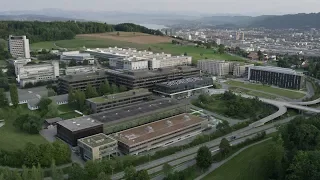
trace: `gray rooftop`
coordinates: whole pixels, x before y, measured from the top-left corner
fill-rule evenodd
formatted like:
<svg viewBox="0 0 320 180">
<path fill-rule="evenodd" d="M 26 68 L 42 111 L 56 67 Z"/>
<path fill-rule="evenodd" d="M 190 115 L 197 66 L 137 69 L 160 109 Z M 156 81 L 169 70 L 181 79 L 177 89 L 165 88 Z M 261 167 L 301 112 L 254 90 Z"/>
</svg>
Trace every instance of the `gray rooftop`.
<svg viewBox="0 0 320 180">
<path fill-rule="evenodd" d="M 57 118 L 52 118 L 44 120 L 49 124 L 51 124 L 57 122 L 64 120 L 63 119 L 59 117 L 55 117 Z"/>
<path fill-rule="evenodd" d="M 163 110 L 164 109 L 172 108 L 172 109 L 176 106 L 181 105 L 175 100 L 168 98 L 162 98 L 164 99 L 159 99 L 147 102 L 145 102 L 125 107 L 115 109 L 91 115 L 92 118 L 104 123 L 113 123 L 118 122 L 125 119 L 132 119 L 138 116 L 146 115 L 152 113 Z"/>
<path fill-rule="evenodd" d="M 159 85 L 167 86 L 172 87 L 170 86 L 175 86 L 185 84 L 190 84 L 201 81 L 206 80 L 210 79 L 209 78 L 197 77 L 190 77 L 192 78 L 187 78 L 176 80 L 171 81 L 167 82 L 160 83 Z"/>
<path fill-rule="evenodd" d="M 73 132 L 76 131 L 83 130 L 81 129 L 86 129 L 91 127 L 95 127 L 100 125 L 104 125 L 102 123 L 94 119 L 93 119 L 89 116 L 83 116 L 81 117 L 75 118 L 67 120 L 57 122 L 57 124 L 58 124 Z"/>
<path fill-rule="evenodd" d="M 20 101 L 28 101 L 34 99 L 38 99 L 42 97 L 47 97 L 48 93 L 48 91 L 45 86 L 41 86 L 41 87 L 30 88 L 26 89 L 18 89 L 19 102 Z M 11 101 L 10 93 L 6 91 L 6 95 L 9 101 L 10 103 Z"/>
<path fill-rule="evenodd" d="M 83 138 L 78 140 L 79 141 L 84 144 L 85 144 L 90 147 L 93 148 L 97 147 L 111 143 L 114 143 L 118 141 L 114 139 L 109 136 L 106 135 L 102 133 L 100 133 L 92 136 L 91 136 Z"/>
<path fill-rule="evenodd" d="M 151 95 L 152 93 L 147 90 L 149 89 L 136 89 L 132 90 L 120 93 L 113 94 L 99 97 L 88 99 L 87 100 L 87 101 L 99 104 L 108 102 L 115 101 L 132 97 L 140 96 L 145 95 Z"/>
<path fill-rule="evenodd" d="M 303 75 L 303 74 L 294 70 L 289 68 L 285 68 L 270 66 L 253 66 L 249 68 L 252 69 L 257 70 L 268 71 L 273 72 L 286 74 L 297 75 Z"/>
<path fill-rule="evenodd" d="M 63 102 L 68 101 L 68 94 L 62 94 L 64 95 L 60 95 L 49 97 L 52 101 L 57 103 L 58 102 Z"/>
<path fill-rule="evenodd" d="M 79 75 L 70 75 L 62 76 L 58 79 L 60 79 L 70 82 L 85 80 L 93 79 L 101 77 L 106 78 L 106 76 L 104 72 L 105 71 L 98 71 L 94 73 L 83 74 Z"/>
</svg>

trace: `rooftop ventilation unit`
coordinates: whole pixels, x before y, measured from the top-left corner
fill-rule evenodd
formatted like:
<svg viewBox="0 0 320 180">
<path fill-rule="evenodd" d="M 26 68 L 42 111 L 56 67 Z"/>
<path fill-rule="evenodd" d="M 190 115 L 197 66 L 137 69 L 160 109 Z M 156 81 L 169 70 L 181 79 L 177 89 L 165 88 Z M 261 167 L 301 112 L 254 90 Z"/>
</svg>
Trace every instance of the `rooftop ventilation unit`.
<svg viewBox="0 0 320 180">
<path fill-rule="evenodd" d="M 80 126 L 80 124 L 77 124 L 77 126 Z"/>
<path fill-rule="evenodd" d="M 191 120 L 189 116 L 188 115 L 184 115 L 184 120 L 187 121 Z"/>
<path fill-rule="evenodd" d="M 173 123 L 169 120 L 167 120 L 166 123 L 167 126 L 169 127 L 173 126 Z"/>
<path fill-rule="evenodd" d="M 154 132 L 153 128 L 151 126 L 147 126 L 146 129 L 147 132 L 150 133 Z"/>
</svg>

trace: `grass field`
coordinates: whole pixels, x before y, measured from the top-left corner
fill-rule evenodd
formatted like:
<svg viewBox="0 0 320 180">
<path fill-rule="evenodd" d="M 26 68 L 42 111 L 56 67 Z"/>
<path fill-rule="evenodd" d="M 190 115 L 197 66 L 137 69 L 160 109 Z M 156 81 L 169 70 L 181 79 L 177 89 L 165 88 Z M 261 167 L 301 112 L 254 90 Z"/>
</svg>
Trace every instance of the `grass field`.
<svg viewBox="0 0 320 180">
<path fill-rule="evenodd" d="M 79 35 L 75 37 L 75 39 L 70 40 L 66 40 L 42 42 L 31 44 L 31 49 L 40 49 L 42 48 L 49 49 L 61 47 L 62 48 L 80 49 L 84 47 L 89 48 L 103 48 L 116 46 L 119 47 L 129 47 L 136 48 L 140 50 L 145 50 L 151 47 L 151 51 L 157 52 L 161 52 L 170 53 L 174 55 L 181 55 L 185 53 L 193 58 L 195 64 L 197 60 L 206 58 L 211 59 L 221 60 L 240 61 L 246 61 L 242 57 L 234 56 L 227 54 L 220 54 L 216 53 L 211 49 L 207 49 L 190 45 L 186 46 L 176 45 L 171 44 L 171 39 L 167 37 L 153 36 L 145 34 L 139 33 L 133 35 L 123 34 L 124 32 L 119 33 L 124 35 L 117 36 L 113 33 L 97 34 L 91 34 Z"/>
<path fill-rule="evenodd" d="M 272 139 L 262 143 L 251 147 L 245 150 L 214 171 L 208 175 L 202 180 L 266 180 L 265 176 L 266 172 L 263 168 L 264 159 L 262 158 L 266 155 L 269 146 L 272 142 Z"/>
<path fill-rule="evenodd" d="M 286 98 L 297 99 L 302 98 L 306 95 L 303 93 L 298 91 L 282 89 L 280 88 L 276 88 L 266 85 L 254 84 L 250 83 L 246 83 L 235 81 L 228 81 L 227 84 L 231 85 L 229 86 L 234 86 L 246 88 L 256 90 L 265 92 L 280 95 L 278 96 L 288 97 Z"/>
<path fill-rule="evenodd" d="M 243 93 L 248 95 L 255 96 L 263 98 L 272 99 L 276 99 L 277 97 L 278 96 L 274 96 L 269 94 L 264 93 L 251 90 L 249 90 L 237 87 L 230 87 L 229 90 L 231 90 L 237 93 Z"/>
<path fill-rule="evenodd" d="M 24 147 L 27 142 L 31 142 L 35 144 L 40 144 L 47 143 L 47 142 L 42 136 L 38 134 L 36 135 L 32 135 L 22 132 L 14 127 L 13 124 L 14 121 L 18 116 L 20 114 L 30 113 L 30 111 L 24 107 L 19 107 L 16 109 L 8 109 L 4 110 L 0 109 L 0 113 L 2 117 L 0 119 L 3 117 L 5 121 L 5 125 L 4 126 L 0 128 L 0 149 L 10 151 L 14 150 L 21 149 Z"/>
</svg>

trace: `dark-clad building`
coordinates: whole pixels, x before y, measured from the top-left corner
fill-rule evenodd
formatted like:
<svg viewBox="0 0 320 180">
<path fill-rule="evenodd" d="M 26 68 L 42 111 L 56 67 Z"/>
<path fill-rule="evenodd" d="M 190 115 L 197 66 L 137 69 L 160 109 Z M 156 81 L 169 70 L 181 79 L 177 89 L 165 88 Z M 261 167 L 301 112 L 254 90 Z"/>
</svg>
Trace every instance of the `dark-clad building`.
<svg viewBox="0 0 320 180">
<path fill-rule="evenodd" d="M 125 71 L 107 70 L 106 73 L 108 76 L 108 81 L 117 84 L 118 86 L 123 85 L 129 88 L 130 89 L 142 88 L 146 88 L 150 89 L 154 88 L 154 85 L 158 83 L 170 81 L 184 78 L 201 76 L 200 75 L 200 70 L 196 68 L 188 66 L 180 66 L 182 67 L 161 68 L 163 69 L 153 70 L 145 70 Z"/>
<path fill-rule="evenodd" d="M 89 99 L 86 100 L 86 103 L 90 108 L 93 113 L 97 113 L 110 109 L 127 106 L 140 102 L 147 100 L 152 97 L 152 93 L 147 89 L 136 89 L 128 91 L 125 92 L 108 95 L 103 96 Z"/>
<path fill-rule="evenodd" d="M 71 88 L 74 90 L 79 90 L 84 91 L 88 85 L 89 84 L 96 88 L 100 88 L 98 87 L 103 83 L 104 83 L 107 78 L 104 71 L 100 71 L 100 72 L 91 73 L 89 74 L 73 75 L 69 75 L 60 77 L 58 81 L 58 89 L 59 93 L 64 94 L 68 93 L 69 88 Z"/>
<path fill-rule="evenodd" d="M 77 140 L 82 138 L 100 133 L 103 133 L 103 123 L 100 122 L 87 116 L 82 116 L 84 117 L 80 117 L 68 120 L 61 121 L 57 122 L 57 137 L 58 137 L 66 142 L 72 146 L 77 146 Z"/>
<path fill-rule="evenodd" d="M 160 83 L 155 85 L 154 92 L 167 96 L 173 97 L 174 95 L 185 94 L 188 96 L 190 96 L 192 92 L 199 91 L 206 88 L 213 86 L 213 82 L 212 78 L 204 77 L 193 77 L 189 78 L 185 78 L 177 80 L 166 82 Z"/>
<path fill-rule="evenodd" d="M 264 84 L 272 85 L 277 86 L 283 88 L 294 89 L 298 89 L 296 90 L 302 89 L 305 83 L 304 77 L 303 73 L 300 73 L 288 68 L 284 68 L 267 66 L 255 66 L 249 68 L 248 79 L 249 81 L 254 82 L 258 82 Z"/>
</svg>

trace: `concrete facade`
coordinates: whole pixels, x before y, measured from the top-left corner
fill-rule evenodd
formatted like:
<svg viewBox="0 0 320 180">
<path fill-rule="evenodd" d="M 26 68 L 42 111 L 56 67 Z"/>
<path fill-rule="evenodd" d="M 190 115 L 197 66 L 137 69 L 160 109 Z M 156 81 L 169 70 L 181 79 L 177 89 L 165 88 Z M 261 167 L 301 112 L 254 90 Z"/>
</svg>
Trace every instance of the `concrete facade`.
<svg viewBox="0 0 320 180">
<path fill-rule="evenodd" d="M 20 58 L 18 57 L 25 58 L 30 58 L 30 54 L 29 39 L 26 38 L 26 36 L 17 36 L 9 35 L 8 44 L 8 49 L 11 55 L 15 58 Z"/>
<path fill-rule="evenodd" d="M 214 60 L 199 60 L 197 66 L 202 72 L 217 76 L 224 76 L 229 74 L 230 73 L 230 69 L 232 69 L 232 64 L 229 62 Z"/>
</svg>

